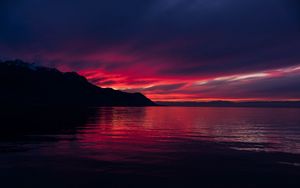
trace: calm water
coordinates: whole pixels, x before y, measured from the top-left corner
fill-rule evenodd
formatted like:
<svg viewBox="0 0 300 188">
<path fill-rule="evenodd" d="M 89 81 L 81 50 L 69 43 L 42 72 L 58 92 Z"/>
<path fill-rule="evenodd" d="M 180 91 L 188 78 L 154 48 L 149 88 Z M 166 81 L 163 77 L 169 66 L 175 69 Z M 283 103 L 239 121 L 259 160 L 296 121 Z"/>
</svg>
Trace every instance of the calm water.
<svg viewBox="0 0 300 188">
<path fill-rule="evenodd" d="M 67 117 L 73 121 L 53 120 L 54 115 L 48 114 L 47 118 L 37 119 L 38 126 L 49 126 L 60 127 L 60 130 L 43 130 L 39 132 L 28 132 L 20 137 L 0 141 L 0 165 L 1 169 L 0 176 L 6 183 L 16 187 L 22 184 L 26 187 L 54 186 L 71 187 L 93 186 L 98 187 L 100 183 L 105 187 L 136 187 L 148 185 L 153 186 L 161 185 L 165 187 L 190 183 L 190 187 L 198 183 L 213 187 L 223 187 L 221 185 L 255 187 L 262 185 L 284 185 L 288 182 L 290 186 L 297 184 L 300 174 L 300 109 L 235 108 L 154 107 L 136 108 L 117 107 L 90 109 L 86 117 L 78 119 L 78 113 Z M 274 181 L 274 177 L 277 177 L 283 181 Z M 223 183 L 214 181 L 215 178 L 220 179 Z M 9 126 L 10 121 L 6 121 L 5 126 Z M 26 126 L 26 122 L 17 122 Z M 16 177 L 20 180 L 15 182 Z"/>
<path fill-rule="evenodd" d="M 102 151 L 109 148 L 116 152 L 119 150 L 123 152 L 148 151 L 160 151 L 162 146 L 179 142 L 190 142 L 202 140 L 213 142 L 228 142 L 236 149 L 249 150 L 276 151 L 296 153 L 300 153 L 300 109 L 275 109 L 233 108 L 202 108 L 164 107 L 156 108 L 107 108 L 99 109 L 98 114 L 90 119 L 77 136 L 78 140 L 78 146 L 88 150 Z M 165 147 L 164 151 L 168 150 L 173 151 L 173 148 Z M 115 157 L 123 157 L 119 155 Z"/>
</svg>

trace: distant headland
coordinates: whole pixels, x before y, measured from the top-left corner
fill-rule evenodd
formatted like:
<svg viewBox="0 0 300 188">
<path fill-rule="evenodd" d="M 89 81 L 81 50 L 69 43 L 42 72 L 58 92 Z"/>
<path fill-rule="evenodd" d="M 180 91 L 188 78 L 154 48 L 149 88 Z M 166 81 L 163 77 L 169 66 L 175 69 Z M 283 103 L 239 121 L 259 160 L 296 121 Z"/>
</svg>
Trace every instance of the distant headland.
<svg viewBox="0 0 300 188">
<path fill-rule="evenodd" d="M 195 107 L 246 107 L 265 108 L 300 108 L 300 101 L 255 101 L 243 102 L 223 101 L 209 101 L 207 102 L 157 102 L 157 104 L 167 106 L 176 106 Z"/>
<path fill-rule="evenodd" d="M 156 104 L 142 94 L 140 93 L 128 93 L 108 88 L 102 88 L 92 84 L 85 77 L 81 76 L 75 72 L 61 72 L 56 69 L 39 66 L 21 61 L 22 60 L 16 60 L 12 61 L 0 61 L 0 104 L 9 105 L 69 105 L 100 106 L 155 106 Z"/>
</svg>

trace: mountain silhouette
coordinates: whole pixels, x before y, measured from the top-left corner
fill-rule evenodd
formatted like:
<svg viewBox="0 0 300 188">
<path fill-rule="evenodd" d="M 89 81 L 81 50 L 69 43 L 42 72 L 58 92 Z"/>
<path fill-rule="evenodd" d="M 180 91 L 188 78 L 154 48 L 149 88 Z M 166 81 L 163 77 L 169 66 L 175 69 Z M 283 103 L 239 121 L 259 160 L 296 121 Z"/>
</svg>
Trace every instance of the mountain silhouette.
<svg viewBox="0 0 300 188">
<path fill-rule="evenodd" d="M 26 63 L 20 60 L 16 60 L 12 61 L 8 61 L 0 62 L 0 104 L 17 105 L 73 105 L 96 106 L 152 106 L 157 105 L 140 93 L 128 93 L 108 88 L 102 88 L 92 84 L 84 77 L 74 72 L 61 72 L 56 69 L 38 66 L 34 64 Z"/>
</svg>

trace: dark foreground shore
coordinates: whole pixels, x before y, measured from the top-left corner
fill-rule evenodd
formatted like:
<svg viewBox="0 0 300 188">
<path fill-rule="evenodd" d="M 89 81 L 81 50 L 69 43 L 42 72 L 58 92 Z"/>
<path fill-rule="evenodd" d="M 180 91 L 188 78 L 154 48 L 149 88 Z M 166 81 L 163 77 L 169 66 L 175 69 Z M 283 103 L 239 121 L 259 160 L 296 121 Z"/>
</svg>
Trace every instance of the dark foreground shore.
<svg viewBox="0 0 300 188">
<path fill-rule="evenodd" d="M 300 187 L 300 154 L 277 152 L 246 151 L 236 150 L 234 148 L 252 147 L 250 143 L 198 141 L 179 139 L 175 142 L 163 143 L 155 148 L 148 149 L 146 144 L 144 150 L 135 151 L 134 155 L 126 151 L 118 150 L 119 155 L 131 157 L 113 158 L 117 155 L 109 155 L 115 148 L 108 148 L 101 154 L 109 157 L 102 158 L 83 148 L 77 148 L 76 142 L 80 141 L 80 134 L 89 118 L 93 117 L 96 113 L 94 109 L 73 108 L 72 110 L 64 108 L 56 109 L 45 108 L 26 110 L 2 110 L 1 136 L 0 147 L 0 171 L 1 187 L 28 187 L 32 188 L 39 187 L 49 188 L 88 187 L 223 187 Z"/>
</svg>

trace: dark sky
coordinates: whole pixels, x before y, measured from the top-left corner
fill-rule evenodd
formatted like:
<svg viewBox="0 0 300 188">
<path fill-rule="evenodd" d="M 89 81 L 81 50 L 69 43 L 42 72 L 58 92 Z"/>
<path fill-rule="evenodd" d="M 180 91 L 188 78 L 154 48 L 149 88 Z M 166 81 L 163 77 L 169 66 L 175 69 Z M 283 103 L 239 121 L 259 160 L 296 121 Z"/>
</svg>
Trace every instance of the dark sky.
<svg viewBox="0 0 300 188">
<path fill-rule="evenodd" d="M 216 99 L 273 100 L 300 99 L 300 1 L 296 0 L 105 0 L 0 0 L 0 59 L 21 59 L 39 64 L 58 68 L 63 71 L 76 71 L 89 78 L 90 81 L 103 87 L 111 87 L 133 92 L 138 91 L 142 92 L 154 100 L 212 100 Z"/>
</svg>

